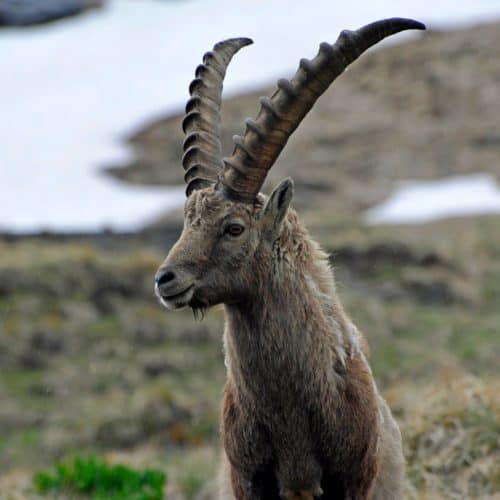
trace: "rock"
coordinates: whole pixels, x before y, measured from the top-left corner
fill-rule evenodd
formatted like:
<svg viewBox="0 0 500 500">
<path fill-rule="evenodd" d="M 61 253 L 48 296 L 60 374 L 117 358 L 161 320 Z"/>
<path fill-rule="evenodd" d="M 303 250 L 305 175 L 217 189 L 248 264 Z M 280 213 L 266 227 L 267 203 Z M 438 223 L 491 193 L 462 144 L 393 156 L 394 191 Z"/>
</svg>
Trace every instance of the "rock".
<svg viewBox="0 0 500 500">
<path fill-rule="evenodd" d="M 451 305 L 452 303 L 461 302 L 460 298 L 454 292 L 451 286 L 447 282 L 439 280 L 407 280 L 403 285 L 410 295 L 418 302 L 427 305 Z"/>
<path fill-rule="evenodd" d="M 331 250 L 332 259 L 335 264 L 341 263 L 358 272 L 366 273 L 375 271 L 378 266 L 388 265 L 398 267 L 412 265 L 420 267 L 441 266 L 450 267 L 450 263 L 442 256 L 432 251 L 428 252 L 420 253 L 411 247 L 400 242 L 382 242 L 372 244 L 367 247 L 360 247 L 349 245 L 336 248 Z"/>
<path fill-rule="evenodd" d="M 38 351 L 31 349 L 29 349 L 22 352 L 18 357 L 18 363 L 21 368 L 28 370 L 40 370 L 46 367 L 47 362 L 44 356 Z"/>
<path fill-rule="evenodd" d="M 63 350 L 64 344 L 61 334 L 55 332 L 45 331 L 37 331 L 32 335 L 31 340 L 31 347 L 36 350 L 44 352 L 53 354 L 61 352 Z"/>
<path fill-rule="evenodd" d="M 99 7 L 103 4 L 103 0 L 3 0 L 0 4 L 0 26 L 27 26 L 46 23 L 70 16 L 78 14 L 90 8 Z"/>
<path fill-rule="evenodd" d="M 351 285 L 370 295 L 377 295 L 385 300 L 393 301 L 407 299 L 426 305 L 448 306 L 454 303 L 474 303 L 474 291 L 467 284 L 467 274 L 454 262 L 434 251 L 426 251 L 418 250 L 400 242 L 377 242 L 367 246 L 345 245 L 331 250 L 331 260 L 341 277 L 343 272 L 351 282 Z"/>
</svg>

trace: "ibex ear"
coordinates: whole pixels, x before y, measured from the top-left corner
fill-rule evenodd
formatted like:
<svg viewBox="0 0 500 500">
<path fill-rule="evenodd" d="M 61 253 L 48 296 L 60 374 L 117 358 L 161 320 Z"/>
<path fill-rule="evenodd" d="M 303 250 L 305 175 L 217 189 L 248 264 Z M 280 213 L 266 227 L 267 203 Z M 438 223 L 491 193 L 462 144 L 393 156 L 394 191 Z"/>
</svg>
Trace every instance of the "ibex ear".
<svg viewBox="0 0 500 500">
<path fill-rule="evenodd" d="M 293 180 L 290 178 L 286 178 L 277 185 L 271 194 L 267 203 L 264 208 L 262 218 L 262 231 L 269 234 L 274 237 L 278 236 L 282 221 L 285 217 L 293 196 L 294 188 Z"/>
</svg>

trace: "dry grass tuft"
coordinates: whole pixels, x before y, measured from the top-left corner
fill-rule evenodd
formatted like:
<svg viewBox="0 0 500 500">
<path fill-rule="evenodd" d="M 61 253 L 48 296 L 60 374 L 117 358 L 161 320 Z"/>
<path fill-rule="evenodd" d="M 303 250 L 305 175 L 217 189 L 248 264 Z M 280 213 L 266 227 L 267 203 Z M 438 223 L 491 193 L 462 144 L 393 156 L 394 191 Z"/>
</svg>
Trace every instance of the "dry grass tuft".
<svg viewBox="0 0 500 500">
<path fill-rule="evenodd" d="M 487 499 L 500 498 L 500 382 L 496 380 L 483 380 L 451 370 L 447 370 L 439 374 L 434 383 L 418 389 L 410 382 L 389 389 L 386 394 L 390 405 L 398 413 L 402 432 L 405 440 L 408 475 L 409 482 L 407 492 L 409 498 L 427 500 L 476 498 Z"/>
</svg>

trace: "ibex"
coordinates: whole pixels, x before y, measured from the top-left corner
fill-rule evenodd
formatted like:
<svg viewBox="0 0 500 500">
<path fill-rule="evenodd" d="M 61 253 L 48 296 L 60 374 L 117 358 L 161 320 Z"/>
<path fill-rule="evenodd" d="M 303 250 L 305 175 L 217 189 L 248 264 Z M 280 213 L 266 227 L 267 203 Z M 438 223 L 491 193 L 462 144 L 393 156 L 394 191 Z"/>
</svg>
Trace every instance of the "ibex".
<svg viewBox="0 0 500 500">
<path fill-rule="evenodd" d="M 222 158 L 220 134 L 220 111 L 223 76 L 234 53 L 252 42 L 246 38 L 229 39 L 216 44 L 197 68 L 186 107 L 183 165 L 187 185 L 183 232 L 156 274 L 155 290 L 162 303 L 171 311 L 188 306 L 195 312 L 223 303 L 225 312 L 224 344 L 227 369 L 221 428 L 224 451 L 223 479 L 218 499 L 256 500 L 369 499 L 402 499 L 404 464 L 400 432 L 386 404 L 379 394 L 369 366 L 363 337 L 347 316 L 336 293 L 333 273 L 325 254 L 304 227 L 291 207 L 293 180 L 283 179 L 268 198 L 259 192 L 268 173 L 288 139 L 321 94 L 358 56 L 385 37 L 409 29 L 425 29 L 424 25 L 414 20 L 396 18 L 375 22 L 355 31 L 343 31 L 334 45 L 322 43 L 316 58 L 303 60 L 291 81 L 281 79 L 272 98 L 264 97 L 256 120 L 247 119 L 244 136 L 235 136 L 232 156 Z"/>
</svg>

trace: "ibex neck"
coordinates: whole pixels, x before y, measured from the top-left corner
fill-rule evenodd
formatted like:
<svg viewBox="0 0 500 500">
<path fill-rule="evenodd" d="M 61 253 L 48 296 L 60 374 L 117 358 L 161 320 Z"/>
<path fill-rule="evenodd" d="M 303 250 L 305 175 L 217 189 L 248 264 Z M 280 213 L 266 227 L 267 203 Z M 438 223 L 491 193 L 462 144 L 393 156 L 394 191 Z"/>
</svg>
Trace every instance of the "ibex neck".
<svg viewBox="0 0 500 500">
<path fill-rule="evenodd" d="M 322 291 L 320 280 L 303 269 L 284 263 L 279 270 L 268 277 L 265 287 L 245 302 L 226 306 L 226 325 L 225 340 L 226 358 L 230 377 L 235 384 L 238 393 L 247 401 L 258 400 L 265 403 L 266 398 L 271 402 L 280 395 L 280 401 L 296 404 L 297 397 L 302 399 L 313 386 L 320 390 L 329 390 L 335 382 L 334 367 L 337 362 L 343 363 L 345 345 L 343 330 L 349 327 L 342 309 L 335 302 L 335 298 Z M 324 272 L 331 272 L 326 266 Z"/>
</svg>

